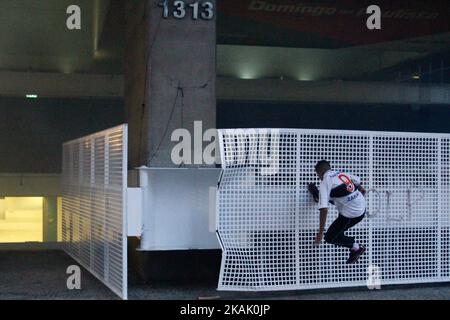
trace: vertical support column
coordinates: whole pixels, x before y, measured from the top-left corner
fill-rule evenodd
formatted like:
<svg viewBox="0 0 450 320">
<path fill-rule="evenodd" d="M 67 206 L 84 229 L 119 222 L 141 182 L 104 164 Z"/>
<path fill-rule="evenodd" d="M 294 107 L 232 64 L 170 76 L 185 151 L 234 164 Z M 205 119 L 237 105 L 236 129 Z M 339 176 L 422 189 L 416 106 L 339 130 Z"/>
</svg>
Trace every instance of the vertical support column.
<svg viewBox="0 0 450 320">
<path fill-rule="evenodd" d="M 57 216 L 57 197 L 45 197 L 43 200 L 43 242 L 57 242 L 57 225 L 58 221 Z"/>
<path fill-rule="evenodd" d="M 96 144 L 94 136 L 90 138 L 90 140 L 91 144 L 90 161 L 90 195 L 91 213 L 93 217 L 95 214 L 92 210 L 92 204 L 93 204 L 95 200 L 93 199 L 95 196 L 95 189 L 94 191 L 96 181 L 95 180 L 95 156 L 96 158 L 95 149 Z M 94 249 L 93 245 L 94 241 L 91 239 L 95 238 L 93 236 L 93 230 L 94 224 L 93 219 L 91 219 L 90 224 L 90 238 L 91 240 L 89 244 L 90 248 L 89 250 L 90 256 L 90 264 L 89 264 L 91 269 L 94 269 Z"/>
<path fill-rule="evenodd" d="M 147 220 L 143 218 L 143 229 L 141 239 L 141 247 L 148 248 L 153 245 L 154 227 L 154 215 L 150 215 Z M 148 194 L 149 182 L 149 173 L 146 166 L 142 166 L 144 167 L 139 168 L 139 179 L 140 187 L 143 191 L 143 194 L 146 195 Z M 142 205 L 143 213 L 148 212 L 149 205 L 148 204 L 149 200 L 147 196 L 143 196 L 143 201 Z"/>
<path fill-rule="evenodd" d="M 124 90 L 126 121 L 129 125 L 129 163 L 131 168 L 135 168 L 147 162 L 142 154 L 142 144 L 147 141 L 146 136 L 148 129 L 148 122 L 146 118 L 148 110 L 147 102 L 149 93 L 148 77 L 149 69 L 148 63 L 149 57 L 149 40 L 148 38 L 150 26 L 149 8 L 150 0 L 142 0 L 138 1 L 126 0 L 125 7 L 126 33 L 125 57 L 124 58 L 125 65 L 124 84 Z"/>
<path fill-rule="evenodd" d="M 369 143 L 369 181 L 368 190 L 373 190 L 373 167 L 374 157 L 373 152 L 374 154 L 373 138 L 374 140 L 373 134 L 370 134 Z M 368 262 L 369 266 L 373 264 L 373 249 L 374 251 L 373 242 L 373 219 L 368 219 L 369 227 L 368 237 L 369 239 L 369 251 Z M 373 215 L 373 196 L 372 196 L 370 197 L 369 198 L 369 216 Z"/>
<path fill-rule="evenodd" d="M 74 180 L 75 175 L 74 164 L 74 146 L 72 143 L 69 147 L 70 151 L 69 170 L 69 177 L 70 195 L 71 201 L 75 201 L 73 196 L 74 190 L 72 189 L 76 184 Z M 67 243 L 72 244 L 74 240 L 74 219 L 73 208 L 69 208 L 71 209 L 68 211 L 69 217 L 68 222 L 69 234 L 67 239 Z M 73 250 L 72 245 L 71 245 L 67 247 L 69 247 L 71 251 Z"/>
<path fill-rule="evenodd" d="M 78 187 L 77 196 L 78 207 L 77 218 L 77 241 L 76 245 L 78 250 L 78 256 L 81 257 L 82 253 L 82 241 L 83 243 L 82 234 L 83 215 L 81 214 L 83 205 L 82 200 L 82 195 L 83 173 L 83 159 L 84 151 L 83 144 L 80 140 L 78 143 L 79 155 L 78 166 L 79 164 L 78 171 L 78 180 L 77 189 Z"/>
<path fill-rule="evenodd" d="M 438 278 L 441 278 L 442 274 L 441 265 L 442 250 L 441 245 L 442 240 L 441 237 L 441 226 L 442 204 L 442 142 L 441 138 L 438 138 L 438 196 L 437 225 L 437 247 L 436 245 L 438 257 L 437 258 Z"/>
<path fill-rule="evenodd" d="M 109 148 L 110 150 L 109 139 L 109 133 L 104 138 L 104 179 L 103 183 L 104 187 L 104 199 L 105 199 L 103 211 L 103 239 L 107 239 L 109 240 L 104 242 L 104 276 L 106 281 L 109 281 L 109 263 L 110 265 L 109 256 L 110 258 L 109 252 L 110 248 L 109 247 L 109 242 L 110 236 L 107 232 L 108 229 L 106 225 L 107 223 L 107 217 L 109 210 L 108 188 L 109 186 L 109 163 L 110 153 Z"/>
<path fill-rule="evenodd" d="M 128 204 L 127 205 L 128 197 L 127 193 L 128 185 L 128 168 L 127 164 L 128 150 L 128 126 L 125 126 L 123 131 L 122 148 L 122 175 L 123 179 L 122 186 L 122 213 L 123 211 L 122 220 L 122 284 L 122 288 L 123 299 L 128 299 L 128 214 L 127 210 Z"/>
<path fill-rule="evenodd" d="M 62 242 L 63 240 L 62 225 L 63 227 L 62 204 L 62 197 L 57 197 L 57 242 Z"/>
<path fill-rule="evenodd" d="M 182 129 L 184 141 L 192 154 L 190 161 L 185 161 L 184 166 L 205 166 L 199 153 L 204 148 L 194 148 L 194 141 L 200 141 L 203 145 L 203 136 L 199 137 L 194 136 L 194 121 L 202 121 L 202 131 L 216 127 L 216 99 L 215 95 L 216 69 L 216 0 L 184 0 L 175 2 L 171 0 L 146 0 L 140 1 L 128 0 L 126 5 L 127 41 L 125 57 L 125 93 L 126 115 L 129 126 L 129 159 L 130 167 L 135 168 L 145 165 L 151 167 L 179 167 L 171 159 L 172 148 L 181 141 L 171 141 L 172 132 L 177 129 Z"/>
<path fill-rule="evenodd" d="M 300 252 L 299 254 L 300 246 L 300 199 L 300 156 L 301 148 L 300 137 L 300 133 L 296 133 L 296 147 L 297 145 L 296 152 L 296 205 L 295 228 L 295 245 L 296 277 L 296 284 L 298 288 L 300 285 Z M 317 266 L 320 268 L 322 266 Z"/>
<path fill-rule="evenodd" d="M 0 220 L 5 220 L 6 218 L 6 202 L 5 197 L 0 197 Z"/>
</svg>

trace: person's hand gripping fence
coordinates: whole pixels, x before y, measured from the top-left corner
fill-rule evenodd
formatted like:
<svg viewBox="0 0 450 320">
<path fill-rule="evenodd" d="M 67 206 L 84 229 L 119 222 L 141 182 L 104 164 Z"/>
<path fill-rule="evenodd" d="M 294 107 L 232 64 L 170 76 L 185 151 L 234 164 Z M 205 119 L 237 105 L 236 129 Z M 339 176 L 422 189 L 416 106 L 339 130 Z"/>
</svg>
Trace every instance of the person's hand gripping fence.
<svg viewBox="0 0 450 320">
<path fill-rule="evenodd" d="M 309 193 L 313 196 L 314 201 L 317 203 L 319 200 L 319 191 L 315 184 L 313 183 L 309 183 L 308 185 L 308 189 Z"/>
<path fill-rule="evenodd" d="M 309 193 L 313 196 L 314 201 L 317 203 L 319 202 L 319 191 L 317 187 L 314 183 L 309 183 L 308 185 L 308 189 Z M 331 199 L 329 202 L 330 204 L 334 204 L 334 203 Z"/>
</svg>

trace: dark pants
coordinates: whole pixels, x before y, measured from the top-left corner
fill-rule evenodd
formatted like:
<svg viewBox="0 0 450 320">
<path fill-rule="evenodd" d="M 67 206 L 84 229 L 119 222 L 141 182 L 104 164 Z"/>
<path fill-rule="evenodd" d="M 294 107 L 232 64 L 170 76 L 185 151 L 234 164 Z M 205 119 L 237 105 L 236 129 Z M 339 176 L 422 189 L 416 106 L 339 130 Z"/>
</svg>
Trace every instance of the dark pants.
<svg viewBox="0 0 450 320">
<path fill-rule="evenodd" d="M 355 218 L 349 218 L 339 215 L 337 219 L 331 224 L 326 233 L 324 237 L 325 241 L 328 243 L 343 247 L 352 248 L 355 241 L 354 237 L 349 237 L 345 235 L 346 231 L 357 224 L 363 220 L 365 213 L 359 217 Z"/>
</svg>

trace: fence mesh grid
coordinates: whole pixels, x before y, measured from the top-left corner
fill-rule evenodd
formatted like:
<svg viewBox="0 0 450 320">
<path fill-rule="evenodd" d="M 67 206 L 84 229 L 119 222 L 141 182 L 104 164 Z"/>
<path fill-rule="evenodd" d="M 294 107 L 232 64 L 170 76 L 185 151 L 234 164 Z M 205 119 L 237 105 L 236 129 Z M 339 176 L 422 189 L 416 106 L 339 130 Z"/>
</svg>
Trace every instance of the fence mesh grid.
<svg viewBox="0 0 450 320">
<path fill-rule="evenodd" d="M 62 209 L 62 237 L 65 251 L 104 283 L 113 291 L 122 298 L 127 299 L 127 251 L 125 207 L 127 180 L 127 126 L 123 125 L 63 144 L 63 186 Z"/>
<path fill-rule="evenodd" d="M 436 134 L 292 129 L 228 129 L 219 131 L 223 169 L 217 196 L 217 229 L 223 252 L 219 285 L 219 290 L 286 290 L 369 285 L 375 278 L 386 284 L 450 281 L 449 225 L 450 221 L 450 135 Z M 349 250 L 322 243 L 318 248 L 312 244 L 319 225 L 319 210 L 306 189 L 308 182 L 320 183 L 314 171 L 315 162 L 326 158 L 334 168 L 359 176 L 368 192 L 366 196 L 368 215 L 362 222 L 348 232 L 368 248 L 357 264 L 346 264 Z M 337 211 L 331 205 L 327 221 L 327 228 L 337 215 Z"/>
</svg>

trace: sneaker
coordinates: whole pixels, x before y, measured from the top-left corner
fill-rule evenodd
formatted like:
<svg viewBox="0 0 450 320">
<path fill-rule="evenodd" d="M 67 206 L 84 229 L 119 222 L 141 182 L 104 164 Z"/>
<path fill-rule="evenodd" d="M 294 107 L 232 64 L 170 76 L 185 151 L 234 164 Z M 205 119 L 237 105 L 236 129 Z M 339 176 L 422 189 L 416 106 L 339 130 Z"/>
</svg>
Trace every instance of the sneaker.
<svg viewBox="0 0 450 320">
<path fill-rule="evenodd" d="M 350 253 L 349 258 L 348 258 L 346 263 L 348 264 L 352 264 L 357 262 L 359 258 L 365 251 L 366 250 L 364 246 L 360 245 L 360 248 L 357 250 L 356 251 L 350 250 Z"/>
</svg>

